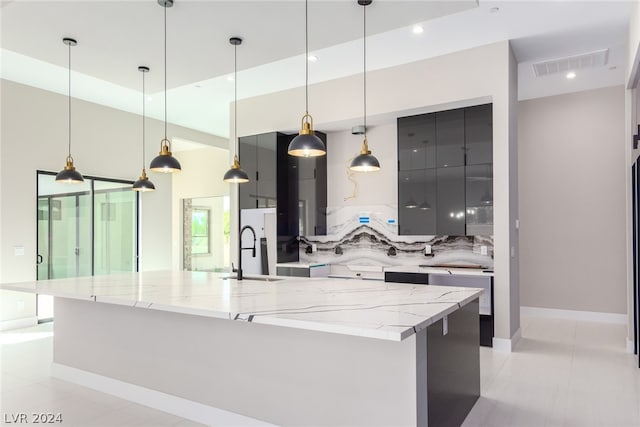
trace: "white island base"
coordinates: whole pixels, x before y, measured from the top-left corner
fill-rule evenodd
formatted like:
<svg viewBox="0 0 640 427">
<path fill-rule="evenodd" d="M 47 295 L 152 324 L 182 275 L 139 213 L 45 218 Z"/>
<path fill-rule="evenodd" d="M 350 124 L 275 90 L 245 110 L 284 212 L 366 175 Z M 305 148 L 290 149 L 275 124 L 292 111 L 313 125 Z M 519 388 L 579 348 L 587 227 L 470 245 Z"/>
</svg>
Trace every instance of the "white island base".
<svg viewBox="0 0 640 427">
<path fill-rule="evenodd" d="M 444 336 L 442 319 L 400 341 L 395 341 L 269 325 L 112 304 L 100 304 L 90 300 L 55 297 L 54 370 L 55 376 L 210 425 L 264 425 L 299 426 L 304 425 L 393 426 L 460 425 L 480 394 L 477 298 L 445 317 L 448 330 Z"/>
</svg>

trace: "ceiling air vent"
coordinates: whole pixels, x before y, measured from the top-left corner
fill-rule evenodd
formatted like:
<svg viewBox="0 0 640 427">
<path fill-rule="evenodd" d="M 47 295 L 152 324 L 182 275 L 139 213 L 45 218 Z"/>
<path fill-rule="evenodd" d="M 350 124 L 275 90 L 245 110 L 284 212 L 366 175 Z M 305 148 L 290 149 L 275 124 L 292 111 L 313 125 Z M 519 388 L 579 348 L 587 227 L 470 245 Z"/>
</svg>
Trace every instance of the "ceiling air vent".
<svg viewBox="0 0 640 427">
<path fill-rule="evenodd" d="M 606 66 L 608 61 L 609 48 L 596 51 L 567 57 L 558 59 L 541 62 L 533 64 L 534 71 L 537 77 L 578 70 L 588 68 Z"/>
</svg>

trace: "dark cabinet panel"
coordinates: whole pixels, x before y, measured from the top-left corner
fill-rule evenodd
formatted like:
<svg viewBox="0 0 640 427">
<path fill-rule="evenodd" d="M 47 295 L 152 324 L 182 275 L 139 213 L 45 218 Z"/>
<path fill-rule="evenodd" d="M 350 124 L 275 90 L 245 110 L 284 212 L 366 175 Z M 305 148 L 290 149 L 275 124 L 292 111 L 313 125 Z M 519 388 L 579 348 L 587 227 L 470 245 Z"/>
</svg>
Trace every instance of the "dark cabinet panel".
<svg viewBox="0 0 640 427">
<path fill-rule="evenodd" d="M 464 166 L 441 168 L 436 169 L 437 189 L 437 202 L 436 235 L 449 235 L 458 236 L 466 234 L 465 221 L 466 214 L 465 209 L 465 170 Z"/>
<path fill-rule="evenodd" d="M 402 235 L 493 235 L 492 116 L 492 104 L 481 105 L 414 116 L 398 118 L 398 231 Z"/>
<path fill-rule="evenodd" d="M 437 208 L 436 191 L 436 169 L 425 169 L 427 170 L 403 171 L 399 171 L 399 179 L 402 183 L 399 187 L 399 234 L 404 235 L 436 235 L 436 214 Z"/>
<path fill-rule="evenodd" d="M 239 138 L 239 158 L 242 168 L 248 175 L 250 181 L 247 183 L 240 184 L 239 191 L 239 204 L 241 209 L 246 209 L 257 208 L 257 173 L 258 169 L 257 162 L 257 154 L 256 150 L 257 136 L 248 136 Z"/>
<path fill-rule="evenodd" d="M 301 157 L 297 158 L 298 180 L 298 195 L 300 226 L 299 234 L 304 236 L 319 235 L 326 235 L 327 180 L 327 155 L 316 157 Z M 316 131 L 316 135 L 327 145 L 326 134 Z"/>
<path fill-rule="evenodd" d="M 467 217 L 466 221 L 467 227 L 466 233 L 472 235 L 488 235 L 493 234 L 493 191 L 492 186 L 493 182 L 492 169 L 492 164 L 476 165 L 466 166 L 466 207 Z"/>
<path fill-rule="evenodd" d="M 258 174 L 257 179 L 257 207 L 262 208 L 275 207 L 277 194 L 276 173 L 278 164 L 277 157 L 277 145 L 280 134 L 273 132 L 271 133 L 257 135 L 256 147 L 257 167 Z"/>
<path fill-rule="evenodd" d="M 273 185 L 278 187 L 273 190 L 277 195 L 277 205 L 276 209 L 277 221 L 277 263 L 299 261 L 298 245 L 299 225 L 298 194 L 299 190 L 298 181 L 298 158 L 288 155 L 288 145 L 293 136 L 277 133 L 274 143 L 277 154 L 277 168 L 272 169 Z M 268 183 L 272 180 L 271 176 L 268 176 Z"/>
<path fill-rule="evenodd" d="M 465 159 L 464 152 L 465 136 L 464 117 L 465 109 L 454 109 L 435 113 L 437 143 L 436 144 L 436 167 L 443 167 L 463 166 Z"/>
<path fill-rule="evenodd" d="M 486 104 L 477 106 L 469 107 L 464 110 L 465 114 L 465 139 L 466 165 L 488 164 L 492 164 L 492 104 Z"/>
<path fill-rule="evenodd" d="M 398 148 L 399 170 L 421 170 L 436 167 L 436 130 L 435 115 L 430 114 L 398 118 Z"/>
</svg>

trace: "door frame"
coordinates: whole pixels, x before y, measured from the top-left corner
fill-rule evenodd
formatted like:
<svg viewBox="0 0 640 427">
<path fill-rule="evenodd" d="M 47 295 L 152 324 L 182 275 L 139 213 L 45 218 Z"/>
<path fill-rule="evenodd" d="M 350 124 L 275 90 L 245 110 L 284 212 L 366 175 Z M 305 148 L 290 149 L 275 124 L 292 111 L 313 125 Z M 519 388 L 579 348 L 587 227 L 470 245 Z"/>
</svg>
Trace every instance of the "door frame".
<svg viewBox="0 0 640 427">
<path fill-rule="evenodd" d="M 91 197 L 91 205 L 90 236 L 91 258 L 91 275 L 93 276 L 95 272 L 94 245 L 95 245 L 94 226 L 95 220 L 94 197 L 96 193 L 95 186 L 95 181 L 107 182 L 133 185 L 134 181 L 113 178 L 109 178 L 87 175 L 83 175 L 84 178 L 91 180 L 90 189 L 88 193 Z M 140 223 L 141 219 L 140 200 L 140 194 L 135 192 L 135 257 L 135 271 L 139 272 L 140 246 Z M 36 213 L 38 208 L 39 192 L 39 175 L 45 175 L 56 176 L 57 172 L 42 170 L 37 169 L 36 172 Z M 36 273 L 36 281 L 38 276 L 38 270 L 37 258 L 40 251 L 38 235 L 39 222 L 36 214 L 36 261 L 35 265 Z M 76 195 L 76 216 L 79 208 L 78 203 L 79 201 L 77 193 L 61 193 L 54 196 L 45 196 L 49 198 L 49 209 L 50 203 L 52 197 L 58 197 L 68 195 Z M 53 318 L 39 319 L 37 323 L 51 322 Z M 38 312 L 38 299 L 36 293 L 36 317 Z M 51 228 L 49 223 L 49 240 L 51 237 Z M 49 264 L 49 271 L 48 276 L 50 276 L 50 261 Z M 99 189 L 98 193 L 104 191 Z M 78 237 L 78 233 L 76 233 L 76 240 Z M 80 225 L 76 223 L 76 228 Z M 76 264 L 76 274 L 78 268 Z M 76 247 L 79 242 L 76 241 Z M 49 221 L 51 220 L 49 215 Z"/>
</svg>

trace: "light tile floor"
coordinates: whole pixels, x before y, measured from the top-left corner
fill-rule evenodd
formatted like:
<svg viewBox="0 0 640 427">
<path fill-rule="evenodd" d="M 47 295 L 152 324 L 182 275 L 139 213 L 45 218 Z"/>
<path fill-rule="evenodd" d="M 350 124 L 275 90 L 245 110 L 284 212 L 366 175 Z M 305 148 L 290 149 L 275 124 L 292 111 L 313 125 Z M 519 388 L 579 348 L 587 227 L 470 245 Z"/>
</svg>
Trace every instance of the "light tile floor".
<svg viewBox="0 0 640 427">
<path fill-rule="evenodd" d="M 508 354 L 481 347 L 481 377 L 482 395 L 465 421 L 464 426 L 640 426 L 640 372 L 635 357 L 625 352 L 626 327 L 617 325 L 539 318 L 522 318 L 523 338 L 515 352 Z M 199 424 L 115 397 L 52 378 L 49 371 L 52 358 L 52 324 L 44 324 L 36 327 L 14 331 L 0 332 L 0 422 L 4 425 L 20 425 L 5 422 L 5 414 L 41 412 L 61 412 L 64 426 L 198 426 Z"/>
<path fill-rule="evenodd" d="M 560 319 L 551 319 L 523 317 L 521 323 L 522 339 L 514 352 L 509 354 L 496 352 L 486 348 L 481 348 L 481 396 L 463 425 L 468 427 L 475 426 L 640 426 L 640 370 L 634 355 L 626 353 L 626 327 L 622 325 L 594 323 Z"/>
</svg>

